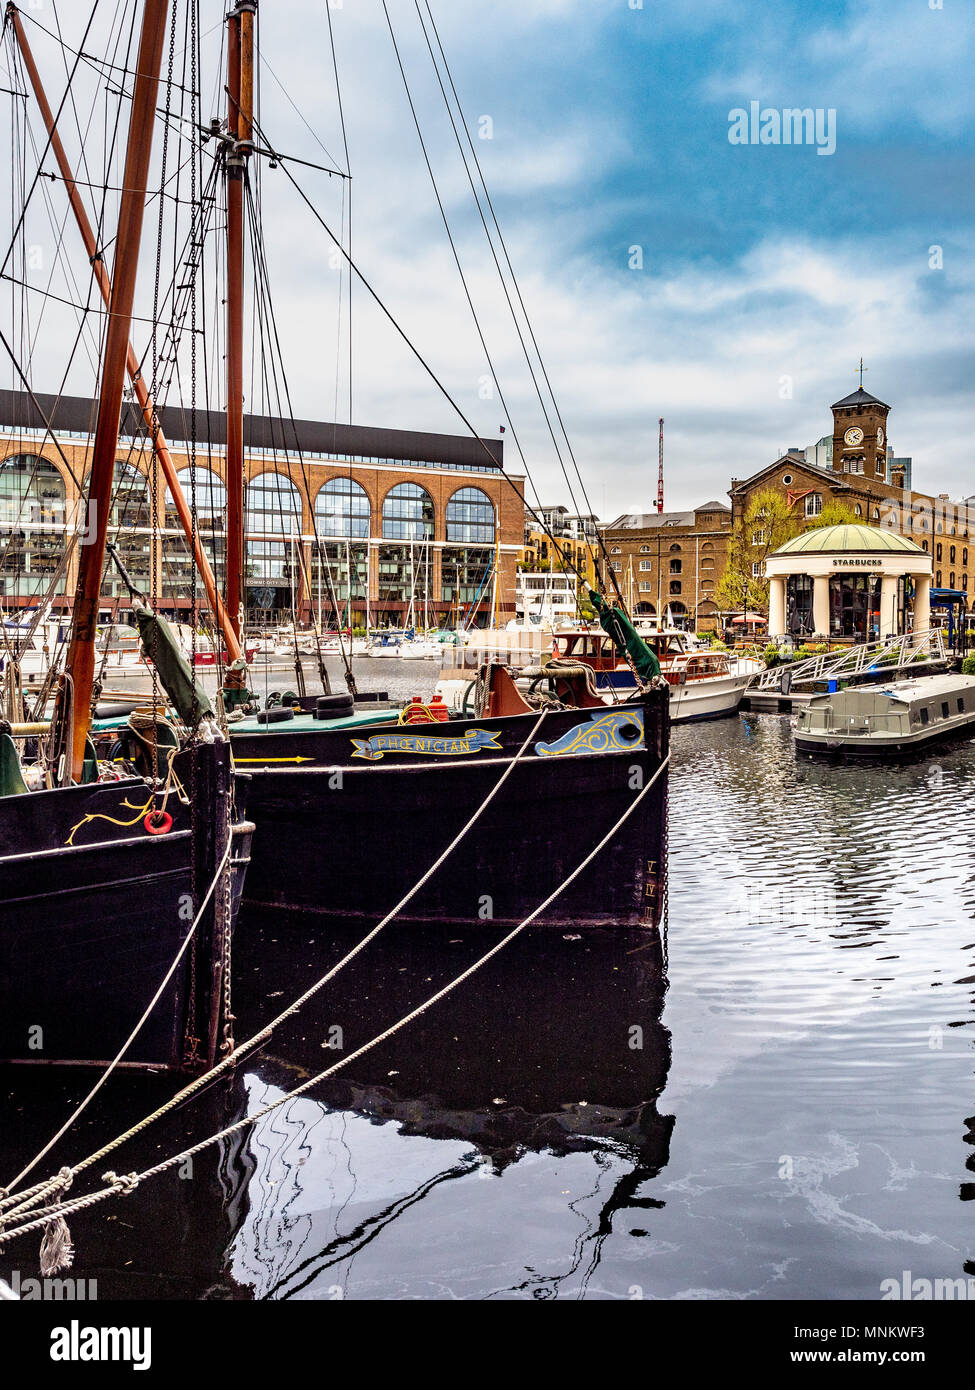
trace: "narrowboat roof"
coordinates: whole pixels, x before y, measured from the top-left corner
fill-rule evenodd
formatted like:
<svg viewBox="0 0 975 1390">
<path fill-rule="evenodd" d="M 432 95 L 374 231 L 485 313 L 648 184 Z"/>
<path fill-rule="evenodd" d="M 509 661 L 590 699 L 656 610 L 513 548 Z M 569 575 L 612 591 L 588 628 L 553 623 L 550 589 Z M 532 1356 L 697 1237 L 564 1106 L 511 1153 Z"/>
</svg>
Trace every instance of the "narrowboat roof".
<svg viewBox="0 0 975 1390">
<path fill-rule="evenodd" d="M 944 675 L 926 676 L 895 681 L 884 685 L 870 684 L 846 688 L 840 691 L 819 693 L 813 696 L 810 702 L 818 704 L 834 702 L 843 696 L 844 702 L 862 697 L 863 702 L 885 697 L 902 704 L 909 705 L 938 699 L 975 689 L 975 677 L 949 673 Z"/>
</svg>

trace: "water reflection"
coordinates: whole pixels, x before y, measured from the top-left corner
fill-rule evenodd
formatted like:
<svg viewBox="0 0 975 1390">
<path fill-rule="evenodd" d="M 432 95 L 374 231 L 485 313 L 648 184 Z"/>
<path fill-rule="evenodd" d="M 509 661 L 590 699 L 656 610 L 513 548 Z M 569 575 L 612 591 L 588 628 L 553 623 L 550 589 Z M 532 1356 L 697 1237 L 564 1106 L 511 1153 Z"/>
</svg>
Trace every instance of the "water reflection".
<svg viewBox="0 0 975 1390">
<path fill-rule="evenodd" d="M 787 720 L 763 716 L 675 730 L 671 790 L 668 939 L 642 932 L 531 930 L 427 1015 L 309 1095 L 289 1100 L 221 1154 L 200 1160 L 192 1181 L 171 1176 L 73 1223 L 80 1272 L 97 1272 L 100 1296 L 287 1299 L 374 1298 L 880 1298 L 885 1279 L 955 1279 L 975 1273 L 975 1091 L 971 1037 L 975 980 L 975 860 L 970 829 L 975 747 L 966 743 L 893 768 L 796 761 Z M 208 1114 L 188 1107 L 104 1167 L 139 1168 L 279 1096 L 386 1027 L 471 963 L 496 938 L 489 923 L 469 932 L 390 927 L 247 1067 L 234 1088 L 207 1096 Z M 361 928 L 327 929 L 312 917 L 287 926 L 272 916 L 242 922 L 236 945 L 238 1037 L 274 1014 L 358 939 Z M 5 1177 L 53 1131 L 85 1084 L 73 1078 L 45 1090 L 34 1073 L 4 1114 Z M 79 1144 L 65 1146 L 54 1167 L 154 1104 L 161 1085 L 122 1077 Z M 0 1261 L 36 1272 L 36 1243 Z"/>
<path fill-rule="evenodd" d="M 256 1169 L 245 1132 L 199 1154 L 183 1166 L 139 1186 L 131 1196 L 107 1200 L 69 1220 L 76 1258 L 60 1278 L 84 1282 L 76 1296 L 91 1299 L 249 1299 L 253 1292 L 232 1276 L 226 1254 L 247 1213 L 250 1182 Z M 92 1086 L 93 1074 L 77 1069 L 53 1073 L 40 1069 L 6 1069 L 0 1084 L 0 1111 L 3 1117 L 3 1179 L 8 1182 L 43 1147 Z M 175 1112 L 80 1175 L 68 1195 L 99 1189 L 101 1175 L 111 1167 L 120 1173 L 139 1172 L 243 1117 L 246 1112 L 246 1090 L 240 1077 L 211 1088 L 195 1102 Z M 18 1185 L 20 1189 L 94 1152 L 169 1098 L 175 1091 L 174 1078 L 122 1072 L 111 1079 L 99 1099 L 31 1175 Z M 39 1233 L 27 1233 L 0 1248 L 0 1276 L 17 1287 L 38 1276 Z"/>
<path fill-rule="evenodd" d="M 462 1297 L 475 1279 L 482 1297 L 509 1290 L 541 1297 L 588 1283 L 599 1263 L 602 1244 L 620 1220 L 642 1229 L 662 1203 L 648 1187 L 667 1163 L 673 1119 L 656 1108 L 670 1063 L 670 1038 L 660 1020 L 665 988 L 661 940 L 657 933 L 604 931 L 577 933 L 543 930 L 522 937 L 459 990 L 399 1034 L 306 1097 L 289 1102 L 258 1125 L 250 1148 L 258 1164 L 251 1186 L 251 1214 L 234 1242 L 234 1276 L 269 1298 L 359 1296 L 378 1287 L 390 1297 L 398 1279 L 424 1288 L 422 1262 L 384 1282 L 371 1247 L 398 1243 L 401 1224 L 435 1242 L 444 1209 L 472 1222 L 471 1266 L 450 1276 L 449 1293 Z M 333 1003 L 319 1004 L 282 1034 L 247 1082 L 253 1110 L 327 1063 L 329 1039 L 351 1052 L 466 967 L 488 945 L 483 928 L 464 937 L 454 929 L 391 929 L 342 974 Z M 585 1154 L 588 1191 L 559 1190 L 559 1197 L 574 1197 L 571 1239 L 557 1233 L 537 1250 L 540 1265 L 554 1260 L 559 1270 L 529 1269 L 511 1284 L 487 1282 L 475 1250 L 486 1243 L 478 1222 L 500 1192 L 496 1180 L 542 1154 L 552 1161 Z M 264 967 L 252 971 L 252 991 L 237 1001 L 241 1017 L 265 1015 L 282 988 L 301 988 L 304 971 L 283 957 L 280 922 L 250 919 L 241 934 Z M 339 958 L 360 936 L 362 927 L 326 930 L 309 918 L 300 939 L 312 979 L 319 960 Z M 369 1251 L 369 1276 L 360 1283 L 356 1263 Z M 428 1293 L 446 1295 L 431 1279 Z M 517 1220 L 535 1220 L 523 1207 Z"/>
</svg>

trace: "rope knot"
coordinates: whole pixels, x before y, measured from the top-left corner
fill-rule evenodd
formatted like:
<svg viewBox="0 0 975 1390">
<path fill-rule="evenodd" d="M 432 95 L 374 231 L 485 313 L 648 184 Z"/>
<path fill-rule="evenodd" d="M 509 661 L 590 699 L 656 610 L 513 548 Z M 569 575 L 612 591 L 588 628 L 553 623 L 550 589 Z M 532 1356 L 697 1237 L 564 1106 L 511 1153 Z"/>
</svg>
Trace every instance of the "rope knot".
<svg viewBox="0 0 975 1390">
<path fill-rule="evenodd" d="M 120 1175 L 110 1170 L 102 1175 L 102 1180 L 122 1195 L 131 1195 L 139 1184 L 140 1180 L 138 1174 L 134 1172 Z"/>
</svg>

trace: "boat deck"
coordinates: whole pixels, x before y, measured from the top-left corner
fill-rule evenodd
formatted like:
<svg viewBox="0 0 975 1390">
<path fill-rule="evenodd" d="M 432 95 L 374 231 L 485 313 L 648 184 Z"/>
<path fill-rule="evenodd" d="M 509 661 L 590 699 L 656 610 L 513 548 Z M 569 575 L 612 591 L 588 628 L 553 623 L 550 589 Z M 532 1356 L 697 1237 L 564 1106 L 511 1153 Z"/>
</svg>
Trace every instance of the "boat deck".
<svg viewBox="0 0 975 1390">
<path fill-rule="evenodd" d="M 318 733 L 324 730 L 338 730 L 366 725 L 371 726 L 396 722 L 400 713 L 399 708 L 383 709 L 371 708 L 356 710 L 353 714 L 326 720 L 316 719 L 312 713 L 296 714 L 292 720 L 269 723 L 258 722 L 257 718 L 252 716 L 231 723 L 229 727 L 230 736 L 245 734 Z"/>
</svg>

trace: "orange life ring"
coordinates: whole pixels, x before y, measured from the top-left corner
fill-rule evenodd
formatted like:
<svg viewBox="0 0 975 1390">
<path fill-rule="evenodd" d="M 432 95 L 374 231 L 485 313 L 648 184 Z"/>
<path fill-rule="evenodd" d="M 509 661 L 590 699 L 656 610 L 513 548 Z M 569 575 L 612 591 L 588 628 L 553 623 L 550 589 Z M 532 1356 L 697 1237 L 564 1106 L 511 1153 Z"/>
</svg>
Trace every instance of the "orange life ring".
<svg viewBox="0 0 975 1390">
<path fill-rule="evenodd" d="M 151 811 L 144 817 L 143 824 L 146 831 L 149 835 L 159 836 L 167 834 L 171 830 L 173 823 L 173 817 L 164 811 Z"/>
</svg>

